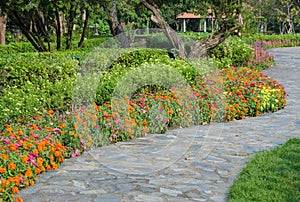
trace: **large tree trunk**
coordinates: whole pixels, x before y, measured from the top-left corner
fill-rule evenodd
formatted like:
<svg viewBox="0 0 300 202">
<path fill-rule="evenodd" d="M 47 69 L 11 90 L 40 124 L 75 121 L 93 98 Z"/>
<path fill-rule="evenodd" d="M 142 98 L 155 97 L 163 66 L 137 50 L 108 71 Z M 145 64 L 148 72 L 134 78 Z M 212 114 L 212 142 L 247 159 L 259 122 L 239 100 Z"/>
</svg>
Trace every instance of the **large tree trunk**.
<svg viewBox="0 0 300 202">
<path fill-rule="evenodd" d="M 173 47 L 178 50 L 179 57 L 185 59 L 187 56 L 183 41 L 182 40 L 175 30 L 173 30 L 170 26 L 163 18 L 160 14 L 159 10 L 156 4 L 153 2 L 150 3 L 145 0 L 141 0 L 141 2 L 144 6 L 150 10 L 151 10 L 154 15 L 151 16 L 151 20 L 163 31 L 166 36 L 170 41 L 171 42 Z"/>
<path fill-rule="evenodd" d="M 55 14 L 56 26 L 55 31 L 56 29 L 56 49 L 59 51 L 61 48 L 61 37 L 62 33 L 61 30 L 62 32 L 61 26 L 62 28 L 61 22 L 61 18 L 58 7 L 56 5 L 55 7 Z"/>
<path fill-rule="evenodd" d="M 121 43 L 121 47 L 126 48 L 130 47 L 130 43 L 128 38 L 125 33 L 122 26 L 119 21 L 117 15 L 117 11 L 116 4 L 115 0 L 112 0 L 108 5 L 106 1 L 102 1 L 101 4 L 104 9 L 109 19 L 109 25 L 111 32 L 112 35 L 117 37 L 118 41 Z"/>
<path fill-rule="evenodd" d="M 88 23 L 90 12 L 88 9 L 85 9 L 85 15 L 83 28 L 81 36 L 81 38 L 78 44 L 78 48 L 81 48 L 83 45 L 84 40 L 86 33 Z"/>
<path fill-rule="evenodd" d="M 68 32 L 67 36 L 66 43 L 66 49 L 72 49 L 72 38 L 74 22 L 74 19 L 76 15 L 77 4 L 73 2 L 72 1 L 69 11 L 69 16 L 67 24 L 67 30 L 68 28 L 67 34 Z"/>
<path fill-rule="evenodd" d="M 218 31 L 216 35 L 213 34 L 208 38 L 199 42 L 192 47 L 189 53 L 186 53 L 185 47 L 183 42 L 179 35 L 173 30 L 160 14 L 158 7 L 153 1 L 149 2 L 146 0 L 141 0 L 141 3 L 150 10 L 152 11 L 153 15 L 151 16 L 151 20 L 163 31 L 172 44 L 174 48 L 178 50 L 178 54 L 180 58 L 184 59 L 189 58 L 189 59 L 194 58 L 201 58 L 205 56 L 206 56 L 207 51 L 213 48 L 224 41 L 226 38 L 232 34 L 241 27 L 243 23 L 242 17 L 239 13 L 238 19 L 239 25 L 234 27 L 228 28 L 221 27 Z"/>
<path fill-rule="evenodd" d="M 0 18 L 0 43 L 1 45 L 5 45 L 5 41 L 7 40 L 5 40 L 6 24 L 7 14 L 5 13 L 4 12 Z"/>
</svg>

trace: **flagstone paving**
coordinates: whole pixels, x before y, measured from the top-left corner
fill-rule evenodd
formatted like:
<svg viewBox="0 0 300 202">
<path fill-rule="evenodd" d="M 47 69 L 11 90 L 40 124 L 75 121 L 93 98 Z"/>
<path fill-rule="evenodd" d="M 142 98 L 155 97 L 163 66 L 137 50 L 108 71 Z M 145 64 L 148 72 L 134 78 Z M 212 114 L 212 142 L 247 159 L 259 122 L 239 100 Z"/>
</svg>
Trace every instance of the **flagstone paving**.
<svg viewBox="0 0 300 202">
<path fill-rule="evenodd" d="M 286 108 L 275 113 L 269 113 L 258 117 L 224 123 L 216 123 L 211 125 L 197 126 L 181 129 L 171 130 L 163 135 L 151 135 L 131 141 L 108 146 L 90 151 L 77 158 L 69 159 L 57 170 L 47 172 L 40 175 L 37 183 L 33 186 L 23 190 L 19 194 L 26 202 L 69 201 L 99 202 L 106 201 L 158 201 L 226 201 L 228 189 L 242 168 L 256 152 L 273 148 L 285 142 L 290 138 L 296 137 L 300 138 L 300 106 L 298 102 L 300 98 L 299 80 L 300 76 L 300 47 L 268 50 L 275 56 L 275 66 L 263 72 L 283 84 L 288 94 Z"/>
</svg>

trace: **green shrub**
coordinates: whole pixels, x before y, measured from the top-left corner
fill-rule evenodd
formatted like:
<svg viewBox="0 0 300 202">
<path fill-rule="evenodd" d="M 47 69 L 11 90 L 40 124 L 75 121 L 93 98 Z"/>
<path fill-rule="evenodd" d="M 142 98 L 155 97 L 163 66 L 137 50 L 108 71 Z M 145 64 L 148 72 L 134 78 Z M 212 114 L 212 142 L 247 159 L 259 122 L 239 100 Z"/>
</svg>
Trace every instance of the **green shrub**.
<svg viewBox="0 0 300 202">
<path fill-rule="evenodd" d="M 21 53 L 28 52 L 35 52 L 35 50 L 31 43 L 27 42 L 12 42 L 4 46 L 2 45 L 0 45 L 0 55 L 7 54 Z"/>
<path fill-rule="evenodd" d="M 263 41 L 273 41 L 290 40 L 295 40 L 299 41 L 300 39 L 300 35 L 298 34 L 282 34 L 278 35 L 274 34 L 270 35 L 260 34 L 256 34 L 242 38 L 245 42 L 250 43 L 248 42 Z"/>
<path fill-rule="evenodd" d="M 250 46 L 246 44 L 238 37 L 232 36 L 227 39 L 222 43 L 217 46 L 210 51 L 209 54 L 216 62 L 219 67 L 228 67 L 232 65 L 240 66 L 244 66 L 247 63 L 253 52 L 253 50 Z"/>
<path fill-rule="evenodd" d="M 128 53 L 123 56 L 114 62 L 110 68 L 101 78 L 98 86 L 97 93 L 96 97 L 97 103 L 104 103 L 110 100 L 113 92 L 116 86 L 122 77 L 127 73 L 134 70 L 134 72 L 138 68 L 143 64 L 148 65 L 154 64 L 159 66 L 160 65 L 168 65 L 174 69 L 180 74 L 183 75 L 187 82 L 191 84 L 193 83 L 195 78 L 200 73 L 192 65 L 187 62 L 183 60 L 178 59 L 170 58 L 167 52 L 160 50 L 154 50 L 142 49 L 144 50 L 139 50 Z"/>
<path fill-rule="evenodd" d="M 79 68 L 78 61 L 74 58 L 73 53 L 67 52 L 56 52 L 54 53 L 26 53 L 1 57 L 0 58 L 0 96 L 1 94 L 0 105 L 1 110 L 0 119 L 0 123 L 10 120 L 14 120 L 18 118 L 26 119 L 40 111 L 44 108 L 52 108 L 58 110 L 66 110 L 66 103 L 71 103 L 73 83 Z"/>
</svg>

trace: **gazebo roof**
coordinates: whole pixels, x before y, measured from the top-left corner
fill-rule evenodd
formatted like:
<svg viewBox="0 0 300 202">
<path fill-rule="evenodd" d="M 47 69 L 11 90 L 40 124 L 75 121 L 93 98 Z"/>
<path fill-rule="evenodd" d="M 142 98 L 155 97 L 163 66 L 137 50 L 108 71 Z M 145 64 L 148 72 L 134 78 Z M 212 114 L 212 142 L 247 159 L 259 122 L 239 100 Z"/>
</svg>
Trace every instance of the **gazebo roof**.
<svg viewBox="0 0 300 202">
<path fill-rule="evenodd" d="M 192 13 L 188 13 L 184 12 L 185 13 L 182 13 L 176 16 L 177 19 L 199 19 L 202 17 L 200 15 L 196 15 Z"/>
</svg>

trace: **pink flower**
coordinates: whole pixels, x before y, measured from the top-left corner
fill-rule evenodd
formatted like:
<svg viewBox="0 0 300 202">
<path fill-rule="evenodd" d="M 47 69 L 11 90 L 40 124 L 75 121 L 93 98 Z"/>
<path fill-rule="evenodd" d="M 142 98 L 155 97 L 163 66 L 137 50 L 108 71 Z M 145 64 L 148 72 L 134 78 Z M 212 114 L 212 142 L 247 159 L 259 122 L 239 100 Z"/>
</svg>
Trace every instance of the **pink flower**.
<svg viewBox="0 0 300 202">
<path fill-rule="evenodd" d="M 5 139 L 1 141 L 4 143 L 5 144 L 10 144 L 10 140 Z"/>
<path fill-rule="evenodd" d="M 54 128 L 53 131 L 55 133 L 60 133 L 62 131 L 60 129 L 56 128 Z"/>
<path fill-rule="evenodd" d="M 75 152 L 70 156 L 73 158 L 80 155 L 80 150 L 76 149 Z"/>
<path fill-rule="evenodd" d="M 114 120 L 114 124 L 121 124 L 121 121 L 120 121 L 116 119 Z"/>
<path fill-rule="evenodd" d="M 33 138 L 34 137 L 38 139 L 40 138 L 38 134 L 33 134 Z"/>
</svg>

